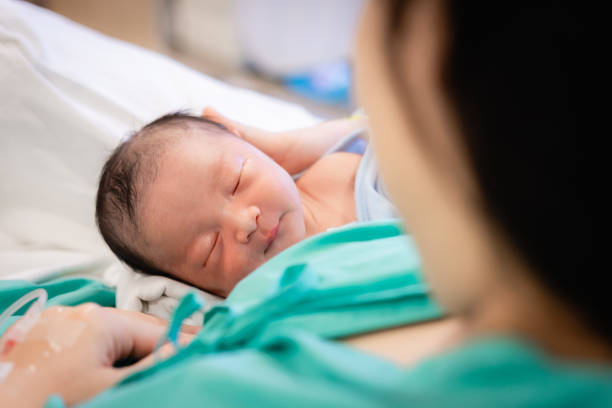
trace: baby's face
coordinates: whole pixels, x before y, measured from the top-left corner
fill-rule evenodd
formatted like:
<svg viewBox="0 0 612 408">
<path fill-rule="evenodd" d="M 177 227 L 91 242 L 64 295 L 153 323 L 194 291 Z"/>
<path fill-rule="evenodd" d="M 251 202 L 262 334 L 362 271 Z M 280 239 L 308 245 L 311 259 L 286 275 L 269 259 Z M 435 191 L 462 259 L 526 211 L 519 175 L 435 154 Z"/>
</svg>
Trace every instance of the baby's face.
<svg viewBox="0 0 612 408">
<path fill-rule="evenodd" d="M 287 172 L 265 154 L 248 143 L 230 134 L 211 134 L 196 128 L 189 131 L 204 134 L 183 138 L 163 154 L 155 180 L 145 189 L 139 209 L 140 231 L 144 239 L 141 250 L 155 265 L 196 286 L 225 297 L 239 281 L 271 257 L 306 237 L 301 200 L 295 184 Z"/>
</svg>

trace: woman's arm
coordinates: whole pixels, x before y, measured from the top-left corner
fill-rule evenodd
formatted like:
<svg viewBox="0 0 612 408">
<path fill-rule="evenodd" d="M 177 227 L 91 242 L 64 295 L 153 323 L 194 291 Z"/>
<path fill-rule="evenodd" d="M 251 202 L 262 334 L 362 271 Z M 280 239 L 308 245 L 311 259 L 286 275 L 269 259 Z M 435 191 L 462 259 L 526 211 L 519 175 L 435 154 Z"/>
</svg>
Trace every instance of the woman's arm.
<svg viewBox="0 0 612 408">
<path fill-rule="evenodd" d="M 361 129 L 365 129 L 368 125 L 366 117 L 357 116 L 344 119 L 340 119 L 324 122 L 310 127 L 281 132 L 271 132 L 244 125 L 223 116 L 211 108 L 205 108 L 202 115 L 207 118 L 222 124 L 239 137 L 247 141 L 268 155 L 291 174 L 301 172 L 309 167 L 331 148 L 349 134 Z"/>
</svg>

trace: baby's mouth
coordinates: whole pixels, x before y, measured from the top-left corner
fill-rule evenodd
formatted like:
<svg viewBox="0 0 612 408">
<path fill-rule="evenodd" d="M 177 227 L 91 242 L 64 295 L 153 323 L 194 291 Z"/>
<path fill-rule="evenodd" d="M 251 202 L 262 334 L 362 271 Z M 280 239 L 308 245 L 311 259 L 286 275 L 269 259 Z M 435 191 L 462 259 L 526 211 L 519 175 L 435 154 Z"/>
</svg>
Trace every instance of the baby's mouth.
<svg viewBox="0 0 612 408">
<path fill-rule="evenodd" d="M 280 218 L 279 221 L 276 225 L 270 232 L 266 240 L 267 244 L 264 250 L 264 254 L 266 254 L 271 247 L 277 236 L 280 223 Z"/>
</svg>

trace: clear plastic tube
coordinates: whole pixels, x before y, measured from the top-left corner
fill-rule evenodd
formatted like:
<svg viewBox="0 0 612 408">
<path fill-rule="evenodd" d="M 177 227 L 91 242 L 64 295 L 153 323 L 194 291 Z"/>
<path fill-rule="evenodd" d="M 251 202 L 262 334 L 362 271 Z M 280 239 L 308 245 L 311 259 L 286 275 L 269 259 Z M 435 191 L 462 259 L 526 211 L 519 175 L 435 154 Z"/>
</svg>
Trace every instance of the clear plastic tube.
<svg viewBox="0 0 612 408">
<path fill-rule="evenodd" d="M 14 345 L 21 342 L 30 329 L 35 325 L 44 309 L 48 298 L 47 292 L 43 289 L 39 288 L 31 291 L 16 301 L 3 312 L 0 316 L 0 327 L 15 313 L 24 306 L 33 300 L 35 300 L 22 317 L 17 322 L 7 329 L 6 333 L 2 337 L 0 341 L 0 355 L 7 354 Z"/>
</svg>

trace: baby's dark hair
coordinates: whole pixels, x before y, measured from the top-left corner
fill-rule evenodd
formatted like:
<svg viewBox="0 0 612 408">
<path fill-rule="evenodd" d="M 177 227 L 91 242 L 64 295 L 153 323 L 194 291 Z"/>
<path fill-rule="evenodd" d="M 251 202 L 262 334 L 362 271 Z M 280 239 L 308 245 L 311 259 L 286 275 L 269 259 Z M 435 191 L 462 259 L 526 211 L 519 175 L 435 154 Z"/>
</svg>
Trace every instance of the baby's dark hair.
<svg viewBox="0 0 612 408">
<path fill-rule="evenodd" d="M 106 243 L 117 257 L 131 267 L 149 274 L 168 276 L 169 272 L 161 269 L 146 258 L 138 247 L 141 242 L 139 235 L 139 218 L 137 212 L 144 189 L 154 181 L 157 173 L 159 160 L 170 144 L 174 143 L 191 132 L 184 132 L 193 126 L 199 126 L 210 132 L 227 132 L 227 128 L 221 124 L 202 117 L 180 111 L 161 116 L 133 133 L 116 147 L 104 165 L 100 177 L 96 201 L 96 223 Z M 177 132 L 171 130 L 182 130 Z"/>
</svg>

